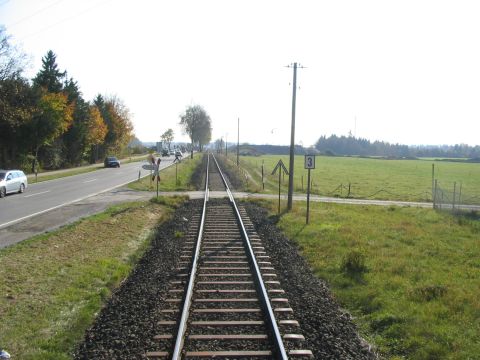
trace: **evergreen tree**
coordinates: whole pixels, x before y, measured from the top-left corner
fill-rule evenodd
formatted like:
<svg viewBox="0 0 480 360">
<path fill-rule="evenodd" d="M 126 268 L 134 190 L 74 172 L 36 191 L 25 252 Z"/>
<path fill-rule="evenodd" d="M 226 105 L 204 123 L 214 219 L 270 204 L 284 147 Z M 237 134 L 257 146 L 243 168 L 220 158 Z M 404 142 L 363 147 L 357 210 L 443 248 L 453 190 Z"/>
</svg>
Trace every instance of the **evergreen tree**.
<svg viewBox="0 0 480 360">
<path fill-rule="evenodd" d="M 87 150 L 86 138 L 89 115 L 89 105 L 83 98 L 78 86 L 77 82 L 70 78 L 65 83 L 64 88 L 64 92 L 67 96 L 68 102 L 73 108 L 72 118 L 73 117 L 72 125 L 62 136 L 65 149 L 65 161 L 71 165 L 80 165 L 81 162 Z"/>
<path fill-rule="evenodd" d="M 59 70 L 56 61 L 56 56 L 51 49 L 46 53 L 46 56 L 42 58 L 42 68 L 37 74 L 33 81 L 34 86 L 37 86 L 42 88 L 49 92 L 56 93 L 60 93 L 63 89 L 63 80 L 66 73 Z"/>
</svg>

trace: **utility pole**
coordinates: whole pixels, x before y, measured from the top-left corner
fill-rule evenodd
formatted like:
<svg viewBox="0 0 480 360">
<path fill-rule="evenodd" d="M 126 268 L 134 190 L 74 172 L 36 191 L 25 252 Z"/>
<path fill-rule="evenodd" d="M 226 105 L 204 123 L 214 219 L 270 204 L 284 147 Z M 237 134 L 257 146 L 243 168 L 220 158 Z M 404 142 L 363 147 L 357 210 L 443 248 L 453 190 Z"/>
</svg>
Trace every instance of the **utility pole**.
<svg viewBox="0 0 480 360">
<path fill-rule="evenodd" d="M 296 91 L 297 69 L 297 64 L 296 61 L 293 65 L 293 82 L 292 105 L 292 110 L 291 133 L 290 151 L 289 172 L 289 178 L 288 197 L 288 201 L 287 205 L 288 211 L 292 209 L 293 190 L 294 168 L 294 150 L 295 142 L 294 144 L 295 138 L 295 123 L 296 101 Z M 287 67 L 292 67 L 291 65 Z"/>
<path fill-rule="evenodd" d="M 239 119 L 238 117 L 237 124 L 237 168 L 239 165 Z"/>
<path fill-rule="evenodd" d="M 225 154 L 228 159 L 228 139 L 227 141 L 228 132 L 225 137 Z"/>
</svg>

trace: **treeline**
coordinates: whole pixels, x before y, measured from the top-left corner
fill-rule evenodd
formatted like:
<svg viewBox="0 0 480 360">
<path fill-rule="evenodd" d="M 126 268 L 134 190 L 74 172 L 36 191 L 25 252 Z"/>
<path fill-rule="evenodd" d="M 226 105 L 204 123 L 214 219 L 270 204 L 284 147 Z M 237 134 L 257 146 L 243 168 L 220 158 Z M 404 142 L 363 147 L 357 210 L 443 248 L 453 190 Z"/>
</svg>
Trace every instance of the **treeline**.
<svg viewBox="0 0 480 360">
<path fill-rule="evenodd" d="M 133 137 L 133 129 L 128 108 L 118 98 L 99 95 L 91 102 L 85 100 L 76 81 L 58 68 L 55 54 L 50 50 L 42 60 L 42 68 L 31 81 L 22 76 L 24 64 L 22 54 L 10 44 L 4 30 L 0 28 L 0 168 L 20 168 L 33 172 L 40 167 L 46 169 L 54 169 L 80 165 L 86 162 L 94 163 L 108 154 L 121 154 Z"/>
<path fill-rule="evenodd" d="M 391 144 L 387 142 L 379 141 L 372 142 L 366 139 L 349 136 L 340 136 L 332 135 L 328 137 L 322 135 L 316 143 L 315 147 L 319 152 L 329 155 L 347 155 L 370 156 L 376 156 L 398 158 L 431 157 L 448 158 L 480 158 L 480 146 L 469 146 L 464 144 L 449 146 L 410 146 L 398 144 Z"/>
<path fill-rule="evenodd" d="M 241 144 L 239 152 L 243 155 L 248 155 L 257 156 L 265 154 L 278 155 L 290 155 L 290 146 L 286 145 L 269 145 L 267 144 L 263 145 L 245 144 Z M 309 152 L 307 151 L 309 150 L 299 145 L 295 145 L 294 149 L 295 155 L 303 155 Z M 218 140 L 215 144 L 215 149 L 224 149 L 224 143 L 218 144 Z M 229 151 L 236 152 L 236 145 L 228 144 Z"/>
</svg>

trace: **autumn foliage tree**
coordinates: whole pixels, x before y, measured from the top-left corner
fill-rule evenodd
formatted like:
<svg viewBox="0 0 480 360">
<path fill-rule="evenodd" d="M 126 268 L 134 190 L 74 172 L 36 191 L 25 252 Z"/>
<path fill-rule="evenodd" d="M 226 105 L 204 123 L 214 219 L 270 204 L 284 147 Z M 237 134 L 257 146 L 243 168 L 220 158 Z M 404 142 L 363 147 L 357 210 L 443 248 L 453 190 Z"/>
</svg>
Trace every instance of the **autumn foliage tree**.
<svg viewBox="0 0 480 360">
<path fill-rule="evenodd" d="M 35 166 L 40 147 L 51 144 L 54 140 L 64 133 L 70 126 L 72 122 L 73 107 L 68 104 L 67 97 L 65 94 L 59 93 L 53 93 L 45 92 L 40 98 L 36 112 L 33 116 L 30 126 L 31 128 L 30 135 L 34 160 L 32 166 L 32 171 L 35 171 Z"/>
<path fill-rule="evenodd" d="M 104 154 L 111 153 L 118 153 L 121 149 L 126 147 L 133 136 L 133 125 L 130 119 L 130 112 L 123 102 L 115 96 L 105 99 L 99 94 L 95 100 L 95 104 L 99 109 L 108 129 L 103 146 Z"/>
<path fill-rule="evenodd" d="M 94 104 L 84 100 L 77 82 L 72 78 L 68 78 L 65 71 L 60 69 L 56 61 L 56 54 L 50 50 L 42 59 L 42 66 L 31 82 L 22 77 L 25 57 L 18 49 L 11 45 L 4 29 L 0 25 L 0 167 L 37 170 L 37 164 L 44 168 L 56 168 L 80 165 L 83 161 L 97 160 L 99 151 L 103 156 L 108 151 L 120 156 L 133 136 L 133 128 L 129 111 L 123 102 L 116 97 L 96 97 Z"/>
<path fill-rule="evenodd" d="M 92 162 L 96 162 L 98 155 L 98 146 L 103 143 L 108 131 L 108 129 L 97 106 L 93 105 L 89 109 L 89 114 L 87 126 L 86 140 L 86 144 L 90 149 L 90 155 Z"/>
</svg>

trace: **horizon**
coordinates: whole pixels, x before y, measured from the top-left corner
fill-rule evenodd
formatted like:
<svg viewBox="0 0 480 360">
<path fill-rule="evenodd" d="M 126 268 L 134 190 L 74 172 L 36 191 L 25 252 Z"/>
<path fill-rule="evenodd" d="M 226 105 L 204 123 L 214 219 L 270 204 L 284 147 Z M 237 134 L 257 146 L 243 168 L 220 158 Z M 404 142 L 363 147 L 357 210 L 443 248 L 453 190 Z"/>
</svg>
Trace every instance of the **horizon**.
<svg viewBox="0 0 480 360">
<path fill-rule="evenodd" d="M 51 49 L 56 54 L 59 68 L 77 81 L 86 101 L 91 101 L 96 94 L 117 95 L 130 110 L 137 138 L 157 141 L 166 129 L 173 128 L 178 142 L 187 139 L 178 126 L 179 116 L 190 104 L 201 104 L 210 115 L 213 129 L 212 139 L 236 137 L 238 117 L 240 121 L 240 140 L 254 143 L 289 144 L 292 100 L 292 70 L 285 67 L 296 62 L 306 67 L 298 70 L 295 142 L 308 146 L 315 143 L 322 134 L 353 134 L 358 137 L 407 145 L 424 144 L 479 145 L 480 119 L 480 66 L 480 54 L 474 45 L 480 43 L 480 24 L 477 20 L 480 4 L 463 2 L 407 1 L 396 4 L 376 0 L 323 3 L 304 1 L 252 1 L 234 2 L 182 0 L 168 3 L 144 2 L 134 5 L 129 1 L 18 0 L 0 3 L 0 20 L 13 42 L 32 58 L 31 67 L 23 74 L 30 79 L 40 70 L 42 57 Z"/>
</svg>

